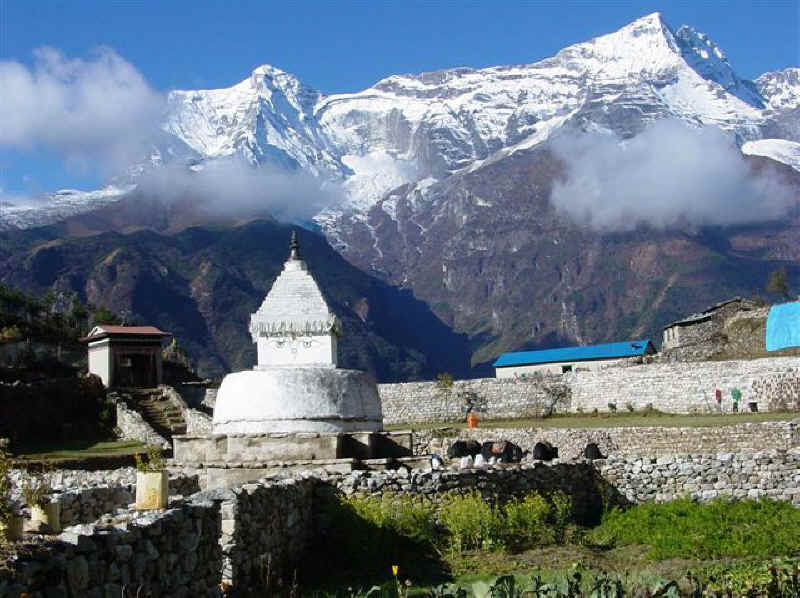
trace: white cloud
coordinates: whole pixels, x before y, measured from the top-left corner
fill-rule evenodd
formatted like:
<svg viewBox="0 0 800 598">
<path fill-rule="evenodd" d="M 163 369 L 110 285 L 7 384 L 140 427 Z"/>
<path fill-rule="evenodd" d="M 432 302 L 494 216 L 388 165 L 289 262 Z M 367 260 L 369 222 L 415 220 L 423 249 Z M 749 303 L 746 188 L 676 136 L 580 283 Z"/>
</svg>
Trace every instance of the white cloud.
<svg viewBox="0 0 800 598">
<path fill-rule="evenodd" d="M 554 152 L 567 164 L 567 180 L 556 182 L 551 195 L 552 205 L 578 223 L 602 231 L 630 230 L 644 223 L 660 229 L 684 225 L 734 225 L 780 218 L 798 199 L 789 189 L 769 176 L 753 174 L 741 153 L 729 136 L 716 127 L 693 128 L 679 121 L 665 120 L 655 123 L 633 138 L 623 141 L 609 134 L 588 133 L 575 137 L 564 136 L 554 141 Z"/>
<path fill-rule="evenodd" d="M 146 143 L 156 129 L 164 106 L 164 97 L 152 89 L 139 71 L 110 48 L 97 48 L 88 60 L 68 58 L 54 48 L 41 48 L 35 51 L 35 62 L 32 69 L 17 61 L 0 61 L 0 147 L 22 150 L 42 148 L 55 151 L 73 164 L 89 169 L 112 170 L 126 166 L 143 151 Z"/>
<path fill-rule="evenodd" d="M 234 157 L 205 162 L 200 170 L 190 170 L 182 165 L 175 164 L 152 170 L 139 181 L 139 190 L 147 196 L 169 203 L 189 202 L 196 207 L 222 216 L 243 217 L 268 213 L 278 220 L 307 222 L 322 209 L 333 202 L 341 200 L 342 190 L 337 184 L 325 183 L 302 171 L 289 172 L 267 165 L 256 167 L 250 166 L 242 158 Z"/>
</svg>

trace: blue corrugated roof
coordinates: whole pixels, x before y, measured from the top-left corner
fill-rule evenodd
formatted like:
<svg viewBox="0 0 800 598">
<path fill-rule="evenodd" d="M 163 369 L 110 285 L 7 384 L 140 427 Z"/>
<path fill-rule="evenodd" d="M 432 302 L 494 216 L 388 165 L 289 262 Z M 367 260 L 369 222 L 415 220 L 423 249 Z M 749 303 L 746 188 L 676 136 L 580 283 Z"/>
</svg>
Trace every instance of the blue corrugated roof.
<svg viewBox="0 0 800 598">
<path fill-rule="evenodd" d="M 649 339 L 610 343 L 588 346 L 578 346 L 523 352 L 512 352 L 501 354 L 492 366 L 499 367 L 549 363 L 556 362 L 565 362 L 630 357 L 644 355 L 650 343 Z"/>
</svg>

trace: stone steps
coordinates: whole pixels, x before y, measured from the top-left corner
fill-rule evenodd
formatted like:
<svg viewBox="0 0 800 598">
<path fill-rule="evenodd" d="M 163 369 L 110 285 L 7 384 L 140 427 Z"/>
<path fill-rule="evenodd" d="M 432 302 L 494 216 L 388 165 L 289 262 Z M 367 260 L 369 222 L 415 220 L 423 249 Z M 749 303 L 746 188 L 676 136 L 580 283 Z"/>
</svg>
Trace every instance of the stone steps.
<svg viewBox="0 0 800 598">
<path fill-rule="evenodd" d="M 180 409 L 172 404 L 168 401 L 157 397 L 150 396 L 139 400 L 136 403 L 137 410 L 142 414 L 143 418 L 161 434 L 170 440 L 174 434 L 186 434 L 187 425 Z"/>
</svg>

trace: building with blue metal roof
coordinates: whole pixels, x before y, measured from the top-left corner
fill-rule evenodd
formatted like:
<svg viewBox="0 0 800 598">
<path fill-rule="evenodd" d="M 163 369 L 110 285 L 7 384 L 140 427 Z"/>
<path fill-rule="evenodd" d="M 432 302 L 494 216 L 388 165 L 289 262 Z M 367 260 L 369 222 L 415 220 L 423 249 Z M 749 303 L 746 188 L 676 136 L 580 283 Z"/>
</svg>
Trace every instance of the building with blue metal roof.
<svg viewBox="0 0 800 598">
<path fill-rule="evenodd" d="M 649 339 L 609 343 L 587 346 L 577 346 L 531 351 L 503 353 L 493 364 L 498 378 L 513 377 L 520 377 L 535 373 L 566 373 L 578 368 L 595 369 L 631 358 L 656 353 L 655 348 Z"/>
</svg>

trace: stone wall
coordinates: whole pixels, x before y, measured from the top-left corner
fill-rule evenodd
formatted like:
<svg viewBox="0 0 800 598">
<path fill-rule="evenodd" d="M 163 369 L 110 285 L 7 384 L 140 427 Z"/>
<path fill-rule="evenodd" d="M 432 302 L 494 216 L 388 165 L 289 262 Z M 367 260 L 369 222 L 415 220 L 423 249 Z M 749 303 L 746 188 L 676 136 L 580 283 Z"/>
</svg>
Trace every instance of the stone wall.
<svg viewBox="0 0 800 598">
<path fill-rule="evenodd" d="M 207 435 L 212 433 L 212 417 L 196 409 L 188 407 L 182 411 L 182 414 L 186 423 L 186 434 L 191 435 Z"/>
<path fill-rule="evenodd" d="M 117 516 L 113 524 L 75 526 L 66 530 L 56 540 L 34 545 L 16 558 L 5 562 L 5 567 L 0 567 L 0 598 L 15 598 L 23 594 L 34 596 L 84 596 L 94 598 L 123 596 L 123 588 L 133 595 L 218 597 L 223 548 L 219 543 L 220 505 L 197 494 L 196 499 L 161 512 L 138 513 L 133 511 Z"/>
<path fill-rule="evenodd" d="M 681 497 L 690 497 L 702 502 L 725 496 L 737 499 L 756 499 L 764 497 L 790 502 L 800 508 L 800 453 L 780 451 L 752 452 L 678 455 L 655 458 L 615 457 L 596 462 L 601 476 L 629 500 L 636 503 L 651 501 L 665 502 Z"/>
<path fill-rule="evenodd" d="M 773 398 L 768 387 L 758 386 L 761 381 L 779 374 L 800 372 L 800 357 L 784 357 L 749 360 L 738 360 L 686 363 L 656 363 L 626 368 L 611 368 L 602 371 L 582 372 L 565 375 L 572 392 L 571 404 L 573 410 L 608 410 L 608 403 L 614 403 L 620 411 L 630 402 L 634 408 L 640 409 L 650 404 L 658 410 L 676 413 L 709 412 L 716 410 L 715 389 L 723 390 L 723 411 L 732 410 L 731 389 L 736 388 L 741 390 L 742 398 L 739 408 L 744 409 L 749 401 L 756 401 L 760 410 L 767 410 Z"/>
<path fill-rule="evenodd" d="M 313 503 L 315 480 L 286 479 L 278 482 L 246 484 L 234 490 L 210 492 L 206 495 L 224 499 L 221 505 L 221 536 L 220 541 L 223 551 L 222 583 L 238 589 L 259 589 L 263 595 L 268 595 L 271 585 L 290 582 L 304 552 L 311 541 L 313 530 Z"/>
<path fill-rule="evenodd" d="M 769 396 L 769 401 L 768 406 L 769 410 L 785 410 L 800 411 L 800 373 L 796 372 L 788 372 L 765 377 L 753 382 L 753 391 L 756 396 Z"/>
<path fill-rule="evenodd" d="M 463 421 L 469 407 L 484 417 L 493 419 L 508 418 L 537 417 L 552 411 L 566 411 L 570 409 L 568 383 L 560 376 L 536 376 L 527 378 L 509 379 L 488 378 L 456 381 L 446 388 L 437 382 L 426 382 L 383 384 L 378 385 L 385 424 L 432 422 Z"/>
<path fill-rule="evenodd" d="M 62 528 L 92 522 L 119 509 L 127 509 L 135 500 L 136 469 L 132 468 L 122 468 L 115 470 L 92 471 L 74 470 L 60 470 L 45 474 L 52 489 L 51 501 L 61 504 L 60 519 Z M 197 475 L 186 475 L 181 472 L 176 475 L 171 475 L 169 481 L 169 495 L 189 496 L 199 491 L 200 487 Z M 12 496 L 15 501 L 22 503 L 21 486 L 25 470 L 13 470 L 9 473 L 12 484 Z"/>
<path fill-rule="evenodd" d="M 759 410 L 767 410 L 781 405 L 782 397 L 799 395 L 800 356 L 757 359 L 686 363 L 654 363 L 546 376 L 534 376 L 516 379 L 485 379 L 456 381 L 448 389 L 436 382 L 423 382 L 379 385 L 385 424 L 463 421 L 470 405 L 482 418 L 501 419 L 539 416 L 552 408 L 556 411 L 608 411 L 610 402 L 623 411 L 628 403 L 637 410 L 650 405 L 659 410 L 677 413 L 716 412 L 715 389 L 723 390 L 722 411 L 732 410 L 731 389 L 737 388 L 742 391 L 741 411 L 752 401 L 757 402 Z M 781 387 L 766 382 L 782 376 L 787 381 Z"/>
<path fill-rule="evenodd" d="M 758 451 L 758 452 L 689 454 L 654 457 L 622 456 L 590 461 L 583 460 L 567 463 L 561 461 L 524 463 L 518 466 L 506 465 L 465 470 L 383 471 L 379 472 L 357 471 L 329 480 L 346 494 L 370 495 L 388 493 L 423 494 L 435 500 L 444 493 L 478 489 L 487 499 L 506 498 L 534 491 L 548 494 L 555 490 L 560 490 L 571 496 L 577 507 L 577 515 L 587 517 L 603 504 L 654 501 L 663 502 L 686 496 L 703 502 L 726 495 L 737 499 L 767 497 L 800 505 L 800 451 Z"/>
<path fill-rule="evenodd" d="M 559 456 L 563 461 L 581 458 L 586 445 L 591 442 L 596 443 L 604 455 L 654 457 L 677 454 L 777 450 L 789 450 L 800 446 L 800 419 L 790 421 L 748 423 L 709 427 L 667 427 L 661 426 L 639 427 L 577 428 L 485 428 L 465 429 L 445 428 L 415 431 L 414 450 L 416 454 L 438 454 L 444 456 L 452 443 L 459 439 L 466 440 L 489 441 L 508 440 L 531 452 L 537 442 L 548 442 L 559 449 Z"/>
<path fill-rule="evenodd" d="M 571 497 L 573 504 L 573 513 L 577 521 L 587 525 L 598 523 L 604 504 L 625 504 L 623 496 L 605 482 L 591 463 L 585 462 L 549 464 L 538 462 L 531 463 L 465 470 L 441 470 L 411 471 L 402 467 L 394 471 L 355 471 L 346 475 L 328 477 L 328 484 L 340 490 L 347 495 L 370 495 L 405 494 L 422 495 L 436 502 L 449 493 L 461 494 L 477 489 L 488 501 L 505 500 L 534 491 L 547 495 L 559 490 Z M 324 497 L 326 489 L 322 487 L 318 493 Z"/>
<path fill-rule="evenodd" d="M 94 523 L 69 527 L 54 539 L 31 546 L 0 568 L 0 598 L 16 598 L 25 592 L 33 596 L 87 596 L 91 597 L 136 595 L 141 587 L 141 596 L 219 596 L 222 588 L 238 592 L 257 591 L 269 595 L 270 584 L 279 579 L 289 583 L 296 568 L 302 564 L 302 556 L 313 535 L 313 503 L 315 479 L 290 479 L 249 484 L 233 490 L 200 492 L 185 500 L 172 500 L 166 511 L 138 512 L 128 509 L 105 516 Z"/>
<path fill-rule="evenodd" d="M 118 438 L 125 440 L 136 440 L 149 444 L 168 448 L 170 444 L 167 439 L 162 436 L 148 423 L 144 419 L 140 413 L 127 407 L 123 400 L 115 400 L 116 412 L 116 425 Z"/>
<path fill-rule="evenodd" d="M 800 506 L 800 450 L 787 451 L 691 454 L 658 457 L 616 456 L 602 460 L 542 463 L 538 462 L 460 470 L 446 469 L 363 471 L 314 477 L 297 473 L 293 479 L 265 480 L 230 490 L 209 490 L 171 503 L 168 510 L 153 512 L 118 511 L 92 524 L 71 526 L 55 539 L 32 544 L 0 568 L 0 598 L 16 598 L 24 593 L 33 596 L 122 596 L 124 587 L 133 595 L 173 596 L 219 596 L 220 588 L 238 592 L 257 591 L 267 596 L 278 579 L 288 584 L 319 529 L 316 516 L 323 500 L 329 500 L 337 489 L 348 495 L 416 494 L 439 500 L 445 493 L 478 490 L 489 500 L 499 500 L 533 491 L 548 494 L 558 489 L 572 497 L 574 519 L 585 524 L 596 522 L 605 505 L 652 500 L 663 501 L 687 495 L 703 502 L 721 496 L 736 498 L 770 497 Z"/>
</svg>

